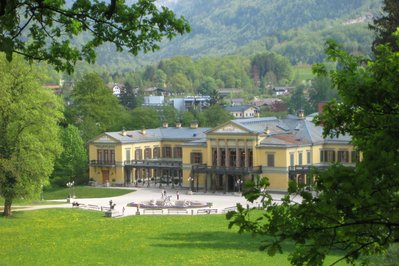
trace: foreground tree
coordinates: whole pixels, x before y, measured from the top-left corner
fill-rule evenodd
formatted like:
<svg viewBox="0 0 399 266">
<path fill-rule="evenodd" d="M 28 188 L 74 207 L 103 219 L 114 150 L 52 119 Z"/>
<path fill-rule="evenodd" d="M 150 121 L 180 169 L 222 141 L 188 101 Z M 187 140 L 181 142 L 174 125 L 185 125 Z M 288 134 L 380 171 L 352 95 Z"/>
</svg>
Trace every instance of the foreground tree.
<svg viewBox="0 0 399 266">
<path fill-rule="evenodd" d="M 295 241 L 295 249 L 290 256 L 291 263 L 295 265 L 322 265 L 327 254 L 337 250 L 343 252 L 343 258 L 352 263 L 363 255 L 384 253 L 391 244 L 399 241 L 399 141 L 398 137 L 399 127 L 399 75 L 399 52 L 393 52 L 389 46 L 379 46 L 375 61 L 368 61 L 363 58 L 351 56 L 342 50 L 334 43 L 330 42 L 327 52 L 330 59 L 338 62 L 341 68 L 329 72 L 333 85 L 337 87 L 342 102 L 334 101 L 328 104 L 318 120 L 324 124 L 324 135 L 336 136 L 342 134 L 351 134 L 353 145 L 362 153 L 362 159 L 353 169 L 337 164 L 323 172 L 315 172 L 318 181 L 314 184 L 314 195 L 293 183 L 290 183 L 289 194 L 280 205 L 273 203 L 270 196 L 263 191 L 268 184 L 267 180 L 259 180 L 258 184 L 252 186 L 246 194 L 247 199 L 253 201 L 261 196 L 265 213 L 256 221 L 248 219 L 253 210 L 240 207 L 236 213 L 229 213 L 227 217 L 231 219 L 230 226 L 238 225 L 241 231 L 249 231 L 263 235 L 273 236 L 262 246 L 271 256 L 282 249 L 281 243 L 286 240 Z M 302 203 L 295 203 L 289 199 L 292 194 L 300 194 L 303 198 Z M 318 73 L 327 74 L 325 68 L 318 66 Z"/>
<path fill-rule="evenodd" d="M 7 60 L 11 60 L 14 53 L 20 54 L 30 61 L 36 60 L 45 61 L 55 66 L 57 70 L 72 72 L 75 64 L 79 60 L 85 60 L 90 63 L 94 63 L 96 55 L 95 48 L 107 42 L 113 43 L 118 51 L 126 49 L 135 56 L 140 51 L 148 52 L 160 49 L 158 44 L 164 36 L 170 39 L 178 34 L 182 34 L 190 30 L 188 23 L 183 17 L 176 18 L 174 13 L 166 7 L 158 8 L 155 4 L 155 0 L 139 0 L 129 6 L 122 0 L 100 1 L 76 0 L 68 2 L 72 4 L 67 6 L 65 0 L 58 1 L 38 0 L 15 0 L 9 1 L 0 1 L 0 51 L 6 52 Z M 71 41 L 82 33 L 89 33 L 84 37 L 89 40 L 79 45 Z"/>
<path fill-rule="evenodd" d="M 17 197 L 28 198 L 41 190 L 42 186 L 48 183 L 48 178 L 52 171 L 55 158 L 60 154 L 62 148 L 59 143 L 58 130 L 58 123 L 62 116 L 62 102 L 50 92 L 41 87 L 39 83 L 39 73 L 33 69 L 26 66 L 26 62 L 20 58 L 15 58 L 11 64 L 7 62 L 4 55 L 0 55 L 0 148 L 0 194 L 4 199 L 4 216 L 10 216 L 13 200 Z"/>
</svg>

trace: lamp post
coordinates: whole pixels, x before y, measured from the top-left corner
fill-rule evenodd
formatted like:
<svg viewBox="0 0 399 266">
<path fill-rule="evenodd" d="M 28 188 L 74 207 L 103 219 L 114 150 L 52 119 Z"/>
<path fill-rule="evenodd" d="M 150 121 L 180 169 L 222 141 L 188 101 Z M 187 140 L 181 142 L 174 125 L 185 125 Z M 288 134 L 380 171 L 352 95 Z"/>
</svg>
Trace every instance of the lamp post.
<svg viewBox="0 0 399 266">
<path fill-rule="evenodd" d="M 243 180 L 239 179 L 236 181 L 238 188 L 238 193 L 242 192 L 241 191 L 241 186 L 243 182 Z"/>
<path fill-rule="evenodd" d="M 194 178 L 192 177 L 188 177 L 188 180 L 190 184 L 190 189 L 189 194 L 192 194 L 193 190 L 193 184 Z"/>
<path fill-rule="evenodd" d="M 74 181 L 70 181 L 72 182 L 67 182 L 66 185 L 69 189 L 69 198 L 75 198 L 74 191 Z M 71 192 L 72 189 L 72 194 Z"/>
</svg>

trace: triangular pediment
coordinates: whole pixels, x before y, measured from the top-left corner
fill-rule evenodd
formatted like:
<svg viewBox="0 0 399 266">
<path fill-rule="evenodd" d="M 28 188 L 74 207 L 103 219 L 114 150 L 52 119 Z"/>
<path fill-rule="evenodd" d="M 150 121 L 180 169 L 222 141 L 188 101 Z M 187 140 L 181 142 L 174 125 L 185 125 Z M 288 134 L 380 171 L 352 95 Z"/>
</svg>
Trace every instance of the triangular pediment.
<svg viewBox="0 0 399 266">
<path fill-rule="evenodd" d="M 92 143 L 117 143 L 117 141 L 113 138 L 112 137 L 105 134 L 103 134 L 99 136 L 92 141 Z"/>
<path fill-rule="evenodd" d="M 248 130 L 240 126 L 230 122 L 231 123 L 224 124 L 209 131 L 208 133 L 225 134 L 243 134 L 250 133 Z"/>
</svg>

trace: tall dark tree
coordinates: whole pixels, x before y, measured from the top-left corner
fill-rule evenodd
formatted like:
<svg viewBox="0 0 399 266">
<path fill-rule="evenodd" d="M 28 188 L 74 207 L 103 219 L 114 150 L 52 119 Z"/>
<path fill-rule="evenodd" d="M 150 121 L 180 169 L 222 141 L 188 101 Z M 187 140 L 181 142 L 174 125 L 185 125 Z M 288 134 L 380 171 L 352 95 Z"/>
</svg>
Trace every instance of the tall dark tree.
<svg viewBox="0 0 399 266">
<path fill-rule="evenodd" d="M 158 8 L 153 0 L 137 0 L 130 6 L 126 5 L 124 1 L 113 0 L 109 1 L 96 1 L 74 0 L 67 5 L 65 0 L 56 1 L 34 0 L 30 1 L 20 0 L 2 0 L 0 4 L 0 51 L 6 52 L 6 57 L 10 61 L 14 53 L 20 54 L 30 61 L 45 61 L 55 66 L 56 70 L 65 70 L 72 73 L 76 61 L 85 60 L 90 63 L 94 63 L 96 56 L 96 48 L 106 42 L 114 43 L 118 52 L 126 49 L 135 56 L 140 51 L 148 52 L 159 49 L 158 43 L 165 37 L 170 39 L 178 34 L 182 34 L 191 30 L 184 17 L 176 18 L 174 13 L 166 7 Z M 88 41 L 81 46 L 73 44 L 72 40 L 82 33 L 88 33 L 85 37 Z"/>
<path fill-rule="evenodd" d="M 252 59 L 251 64 L 252 71 L 254 78 L 259 78 L 259 81 L 268 76 L 270 78 L 272 75 L 278 84 L 284 80 L 291 80 L 292 71 L 291 66 L 287 58 L 277 54 L 267 52 L 269 53 L 264 53 L 258 54 Z"/>
<path fill-rule="evenodd" d="M 306 97 L 305 96 L 304 89 L 305 91 L 305 86 L 303 85 L 299 85 L 293 92 L 288 104 L 290 113 L 295 114 L 300 110 L 304 110 L 305 114 L 309 114 L 312 110 Z"/>
<path fill-rule="evenodd" d="M 399 26 L 399 1 L 395 0 L 383 0 L 383 9 L 382 7 L 384 13 L 379 17 L 375 19 L 373 24 L 369 26 L 372 30 L 374 30 L 376 34 L 376 38 L 373 42 L 373 51 L 377 52 L 378 45 L 383 44 L 390 44 L 390 45 L 394 51 L 399 51 L 399 46 L 396 38 L 393 34 Z"/>
<path fill-rule="evenodd" d="M 142 102 L 142 97 L 138 95 L 139 88 L 135 87 L 133 87 L 129 84 L 126 84 L 125 87 L 122 88 L 121 91 L 119 98 L 120 101 L 122 105 L 126 107 L 128 109 L 133 109 L 139 106 L 141 106 Z"/>
<path fill-rule="evenodd" d="M 315 111 L 317 110 L 317 107 L 320 102 L 327 102 L 332 100 L 337 97 L 337 92 L 335 88 L 333 86 L 331 80 L 327 77 L 316 77 L 312 82 L 312 88 L 309 89 L 309 102 L 310 100 L 312 110 Z"/>
</svg>

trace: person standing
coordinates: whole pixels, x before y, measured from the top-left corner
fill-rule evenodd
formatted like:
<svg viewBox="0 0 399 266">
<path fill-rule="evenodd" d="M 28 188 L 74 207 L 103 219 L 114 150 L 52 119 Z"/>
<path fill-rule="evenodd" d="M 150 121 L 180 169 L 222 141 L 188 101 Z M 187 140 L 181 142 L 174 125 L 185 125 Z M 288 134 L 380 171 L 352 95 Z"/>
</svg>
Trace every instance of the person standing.
<svg viewBox="0 0 399 266">
<path fill-rule="evenodd" d="M 176 191 L 176 195 L 178 201 L 179 199 L 179 191 Z"/>
</svg>

